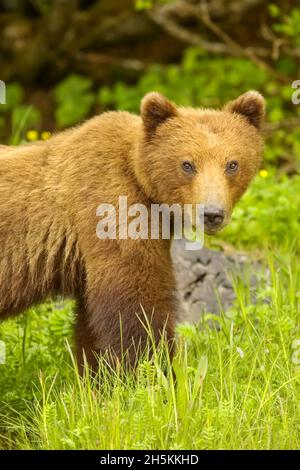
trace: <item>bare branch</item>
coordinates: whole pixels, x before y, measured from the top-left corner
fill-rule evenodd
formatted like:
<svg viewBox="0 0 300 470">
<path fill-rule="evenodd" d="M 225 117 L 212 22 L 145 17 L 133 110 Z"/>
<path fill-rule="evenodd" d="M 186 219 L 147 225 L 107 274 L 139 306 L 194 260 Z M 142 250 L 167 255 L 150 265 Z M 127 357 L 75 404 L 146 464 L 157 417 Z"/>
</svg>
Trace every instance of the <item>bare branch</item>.
<svg viewBox="0 0 300 470">
<path fill-rule="evenodd" d="M 199 1 L 187 0 L 179 0 L 175 2 L 161 6 L 157 6 L 148 11 L 148 16 L 157 24 L 171 35 L 190 45 L 202 47 L 205 50 L 212 53 L 223 54 L 245 57 L 259 67 L 269 72 L 279 80 L 284 83 L 289 83 L 290 79 L 263 60 L 271 57 L 272 52 L 269 48 L 259 47 L 255 48 L 251 47 L 243 47 L 238 42 L 233 39 L 214 22 L 211 17 L 206 0 Z M 192 31 L 186 27 L 181 25 L 179 21 L 186 20 L 196 20 L 201 23 L 217 37 L 222 42 L 211 42 L 206 40 L 198 33 Z M 240 15 L 255 4 L 261 3 L 260 0 L 249 0 L 245 2 L 230 2 L 232 9 L 238 10 Z M 222 2 L 216 0 L 210 3 L 219 14 L 222 11 L 217 9 Z M 273 50 L 273 56 L 278 55 L 282 43 L 278 42 L 272 47 L 277 48 L 277 52 Z M 289 53 L 298 54 L 299 51 L 289 51 Z"/>
<path fill-rule="evenodd" d="M 256 65 L 263 69 L 267 70 L 279 80 L 285 83 L 290 83 L 290 79 L 276 70 L 267 63 L 258 57 L 254 51 L 247 48 L 243 48 L 226 33 L 215 23 L 211 19 L 208 8 L 207 1 L 205 0 L 201 0 L 201 7 L 197 15 L 210 30 L 218 37 L 224 41 L 224 43 L 236 51 L 236 54 L 247 57 L 251 61 Z"/>
<path fill-rule="evenodd" d="M 221 43 L 214 43 L 204 40 L 200 35 L 193 32 L 183 27 L 169 16 L 169 12 L 172 12 L 171 6 L 174 4 L 169 4 L 171 5 L 166 5 L 170 8 L 161 8 L 150 10 L 148 11 L 148 15 L 155 23 L 161 27 L 171 35 L 175 37 L 185 43 L 196 46 L 199 46 L 209 52 L 216 53 L 229 53 L 228 48 L 225 44 Z M 185 15 L 186 11 L 182 10 L 176 11 L 183 16 Z"/>
<path fill-rule="evenodd" d="M 94 65 L 108 65 L 117 66 L 117 67 L 135 71 L 139 72 L 144 71 L 147 67 L 145 63 L 139 60 L 135 59 L 126 59 L 118 57 L 114 57 L 110 55 L 101 53 L 87 52 L 78 52 L 75 56 L 75 60 L 88 63 Z"/>
</svg>

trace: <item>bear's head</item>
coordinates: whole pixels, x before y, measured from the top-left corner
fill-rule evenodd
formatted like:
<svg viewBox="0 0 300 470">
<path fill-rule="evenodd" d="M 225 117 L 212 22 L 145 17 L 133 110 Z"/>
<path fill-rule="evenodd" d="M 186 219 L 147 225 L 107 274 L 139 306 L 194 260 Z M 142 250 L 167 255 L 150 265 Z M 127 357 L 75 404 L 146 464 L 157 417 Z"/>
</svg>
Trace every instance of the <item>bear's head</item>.
<svg viewBox="0 0 300 470">
<path fill-rule="evenodd" d="M 211 234 L 217 232 L 229 222 L 232 209 L 243 193 L 261 165 L 262 144 L 261 129 L 264 120 L 265 110 L 264 98 L 257 91 L 249 91 L 226 105 L 222 110 L 198 109 L 178 107 L 156 91 L 148 94 L 143 98 L 141 105 L 142 132 L 137 154 L 136 171 L 138 179 L 148 197 L 156 203 L 174 204 L 202 204 L 204 208 L 204 216 L 205 232 Z"/>
</svg>

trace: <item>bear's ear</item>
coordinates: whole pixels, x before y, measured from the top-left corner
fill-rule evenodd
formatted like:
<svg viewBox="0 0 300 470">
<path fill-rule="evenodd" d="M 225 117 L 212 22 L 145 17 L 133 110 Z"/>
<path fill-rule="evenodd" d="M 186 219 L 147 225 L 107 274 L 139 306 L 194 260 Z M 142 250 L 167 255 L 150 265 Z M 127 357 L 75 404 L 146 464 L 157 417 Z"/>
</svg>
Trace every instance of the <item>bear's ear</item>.
<svg viewBox="0 0 300 470">
<path fill-rule="evenodd" d="M 265 101 L 263 97 L 259 92 L 255 91 L 249 91 L 239 96 L 236 100 L 234 100 L 227 104 L 224 109 L 233 113 L 239 114 L 245 117 L 251 125 L 255 126 L 256 128 L 260 130 L 264 121 L 265 115 Z"/>
<path fill-rule="evenodd" d="M 177 110 L 174 104 L 162 95 L 156 92 L 151 92 L 144 96 L 141 103 L 141 116 L 144 126 L 146 133 L 150 136 L 155 133 L 157 127 L 171 117 L 177 115 Z"/>
</svg>

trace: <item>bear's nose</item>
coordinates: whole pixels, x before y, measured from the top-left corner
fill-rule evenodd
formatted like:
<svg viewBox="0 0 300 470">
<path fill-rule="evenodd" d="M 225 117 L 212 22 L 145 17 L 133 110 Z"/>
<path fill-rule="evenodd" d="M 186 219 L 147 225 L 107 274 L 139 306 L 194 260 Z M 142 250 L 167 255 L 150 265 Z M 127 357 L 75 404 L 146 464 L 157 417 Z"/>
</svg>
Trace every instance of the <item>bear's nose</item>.
<svg viewBox="0 0 300 470">
<path fill-rule="evenodd" d="M 222 224 L 223 223 L 225 214 L 223 209 L 213 206 L 205 206 L 204 209 L 204 224 L 209 227 L 212 228 L 216 227 Z"/>
</svg>

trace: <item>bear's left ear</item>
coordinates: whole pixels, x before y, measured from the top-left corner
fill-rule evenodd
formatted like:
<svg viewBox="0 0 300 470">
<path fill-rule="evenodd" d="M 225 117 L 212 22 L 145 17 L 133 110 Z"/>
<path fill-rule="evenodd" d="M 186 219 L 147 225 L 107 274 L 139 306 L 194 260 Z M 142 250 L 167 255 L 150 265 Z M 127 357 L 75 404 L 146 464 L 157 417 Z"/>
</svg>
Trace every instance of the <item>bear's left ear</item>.
<svg viewBox="0 0 300 470">
<path fill-rule="evenodd" d="M 154 134 L 158 126 L 170 118 L 177 115 L 177 110 L 175 105 L 162 95 L 156 92 L 151 92 L 144 96 L 141 103 L 141 116 L 144 126 L 146 133 L 150 136 Z"/>
<path fill-rule="evenodd" d="M 265 115 L 265 101 L 263 97 L 259 92 L 255 91 L 249 91 L 239 96 L 236 100 L 234 100 L 227 104 L 224 109 L 231 112 L 239 114 L 245 117 L 251 125 L 255 126 L 256 128 L 260 130 L 264 121 Z"/>
</svg>

